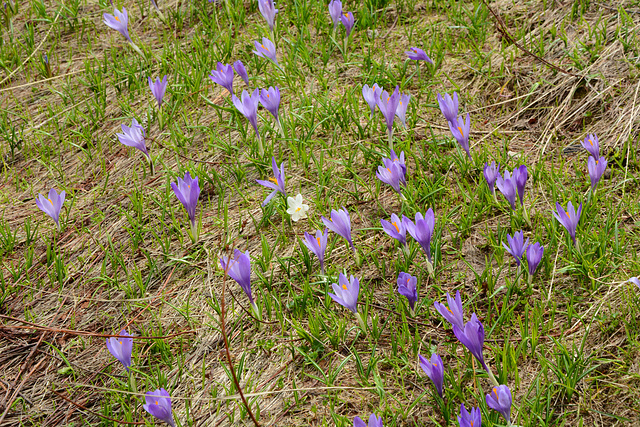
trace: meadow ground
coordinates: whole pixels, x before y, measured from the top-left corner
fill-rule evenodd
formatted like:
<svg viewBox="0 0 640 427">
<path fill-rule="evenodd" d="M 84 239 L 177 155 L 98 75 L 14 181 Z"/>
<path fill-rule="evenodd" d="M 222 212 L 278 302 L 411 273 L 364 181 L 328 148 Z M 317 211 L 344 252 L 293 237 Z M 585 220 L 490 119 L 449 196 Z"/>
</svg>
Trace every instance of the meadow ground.
<svg viewBox="0 0 640 427">
<path fill-rule="evenodd" d="M 252 416 L 263 426 L 351 426 L 355 416 L 381 415 L 385 426 L 456 426 L 460 404 L 481 409 L 484 427 L 506 423 L 484 400 L 492 388 L 487 376 L 433 305 L 460 290 L 466 322 L 474 312 L 485 326 L 484 358 L 500 383 L 512 389 L 512 423 L 521 426 L 603 426 L 640 424 L 640 289 L 627 280 L 639 273 L 638 135 L 640 112 L 639 44 L 640 6 L 637 1 L 386 1 L 344 2 L 343 9 L 354 13 L 357 22 L 345 48 L 343 24 L 334 33 L 326 2 L 295 0 L 279 2 L 274 32 L 279 66 L 252 53 L 254 40 L 272 36 L 256 2 L 157 1 L 162 17 L 148 0 L 114 0 L 114 6 L 129 10 L 128 30 L 140 53 L 103 22 L 103 13 L 115 13 L 108 0 L 7 1 L 1 16 L 0 75 L 0 426 L 153 425 L 155 421 L 142 407 L 145 392 L 163 387 L 171 394 L 176 423 L 181 426 L 253 425 Z M 410 94 L 406 130 L 395 120 L 394 149 L 407 155 L 405 201 L 374 174 L 389 153 L 385 123 L 378 109 L 372 117 L 362 95 L 362 86 L 375 84 Z M 228 91 L 207 78 L 217 62 L 246 64 L 249 86 L 236 76 L 233 91 L 280 86 L 283 136 L 264 107 L 258 113 L 266 154 L 260 157 L 254 129 L 235 108 Z M 411 238 L 408 256 L 380 226 L 392 214 L 413 215 L 433 208 L 437 223 L 431 245 L 436 271 L 429 277 L 425 254 Z M 496 203 L 483 177 L 483 165 L 493 160 L 510 170 L 525 164 L 530 172 L 523 199 L 531 223 L 496 191 Z M 330 232 L 323 277 L 316 257 L 302 244 L 303 232 L 324 228 L 320 217 L 344 206 L 350 212 L 357 258 L 342 237 Z M 255 180 L 271 178 L 271 156 L 284 165 L 288 195 L 303 194 L 309 217 L 293 223 L 281 194 L 261 208 L 268 191 Z M 544 256 L 531 285 L 501 243 L 518 230 L 544 246 Z M 202 229 L 198 243 L 191 243 L 187 215 L 169 185 L 187 171 L 199 177 L 201 192 L 197 209 Z M 470 161 L 450 133 L 435 94 L 455 92 L 460 96 L 460 114 L 471 114 Z M 219 259 L 237 249 L 250 252 L 253 292 L 263 321 L 254 318 L 245 293 L 220 268 Z M 327 296 L 341 271 L 360 278 L 359 311 L 368 324 L 363 331 L 353 315 Z M 592 195 L 583 140 L 588 133 L 596 133 L 609 167 Z M 141 152 L 119 143 L 116 133 L 135 118 L 142 124 L 155 171 L 152 176 Z M 135 337 L 130 374 L 107 350 L 104 337 L 126 328 Z M 62 231 L 36 206 L 35 197 L 53 188 L 67 192 L 60 220 Z M 417 359 L 437 352 L 445 362 L 444 399 L 439 399 Z M 576 245 L 552 214 L 556 203 L 565 204 L 583 204 Z M 419 301 L 413 317 L 395 283 L 401 270 L 417 276 Z M 168 74 L 168 88 L 160 114 L 146 80 Z M 414 45 L 425 50 L 436 64 L 408 60 L 404 52 Z M 239 394 L 231 365 L 251 414 Z"/>
</svg>

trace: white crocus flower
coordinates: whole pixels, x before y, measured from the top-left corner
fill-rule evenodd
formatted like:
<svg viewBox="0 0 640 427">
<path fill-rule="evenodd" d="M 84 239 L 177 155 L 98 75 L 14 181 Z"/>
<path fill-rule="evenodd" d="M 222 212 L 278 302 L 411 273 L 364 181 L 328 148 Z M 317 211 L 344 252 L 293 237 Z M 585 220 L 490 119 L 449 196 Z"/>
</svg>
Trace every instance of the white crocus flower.
<svg viewBox="0 0 640 427">
<path fill-rule="evenodd" d="M 287 199 L 288 206 L 287 213 L 291 215 L 291 219 L 296 222 L 300 219 L 307 218 L 307 211 L 309 210 L 309 206 L 307 204 L 303 204 L 303 199 L 301 194 L 297 194 L 295 198 L 289 196 Z"/>
</svg>

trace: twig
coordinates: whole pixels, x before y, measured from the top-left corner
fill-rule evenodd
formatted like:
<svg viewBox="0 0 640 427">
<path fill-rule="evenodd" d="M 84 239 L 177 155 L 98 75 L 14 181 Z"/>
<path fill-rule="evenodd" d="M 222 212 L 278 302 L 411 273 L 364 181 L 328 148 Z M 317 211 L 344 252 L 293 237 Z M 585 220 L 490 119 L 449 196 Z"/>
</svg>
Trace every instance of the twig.
<svg viewBox="0 0 640 427">
<path fill-rule="evenodd" d="M 76 402 L 66 397 L 60 393 L 52 389 L 51 391 L 61 398 L 77 407 L 90 413 L 101 418 L 115 422 L 119 424 L 136 425 L 144 425 L 145 423 L 144 421 L 140 422 L 129 422 L 108 417 L 99 413 L 95 412 Z"/>
<path fill-rule="evenodd" d="M 228 362 L 235 386 L 237 388 L 244 405 L 248 412 L 255 426 L 260 427 L 260 425 L 254 415 L 245 397 L 236 375 L 232 361 L 226 332 L 225 315 L 225 300 L 226 280 L 228 276 L 228 270 L 232 262 L 228 262 L 224 271 L 222 291 L 220 307 L 221 311 L 220 317 L 221 331 L 224 343 L 226 356 Z"/>
<path fill-rule="evenodd" d="M 508 31 L 505 24 L 502 20 L 500 16 L 490 7 L 486 0 L 482 0 L 485 5 L 491 13 L 495 19 L 497 24 L 497 28 L 499 32 L 503 34 L 505 38 L 519 49 L 528 55 L 550 67 L 564 74 L 569 75 L 573 77 L 582 78 L 582 76 L 577 75 L 558 66 L 533 53 L 517 42 L 514 38 Z"/>
</svg>

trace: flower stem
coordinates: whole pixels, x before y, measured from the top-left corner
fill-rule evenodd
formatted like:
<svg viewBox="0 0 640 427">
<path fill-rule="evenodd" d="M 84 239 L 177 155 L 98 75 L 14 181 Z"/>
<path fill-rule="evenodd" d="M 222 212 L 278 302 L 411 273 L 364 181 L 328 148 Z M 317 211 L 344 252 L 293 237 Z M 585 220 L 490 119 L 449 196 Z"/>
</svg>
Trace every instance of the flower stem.
<svg viewBox="0 0 640 427">
<path fill-rule="evenodd" d="M 257 135 L 258 139 L 259 153 L 260 157 L 264 157 L 264 149 L 261 136 L 258 133 Z"/>
<path fill-rule="evenodd" d="M 393 150 L 393 128 L 391 127 L 389 128 L 388 129 L 388 141 L 390 150 Z"/>
<path fill-rule="evenodd" d="M 367 333 L 366 328 L 366 324 L 364 321 L 364 320 L 360 314 L 361 313 L 356 312 L 355 315 L 358 321 L 359 325 L 361 329 L 366 336 Z"/>
<path fill-rule="evenodd" d="M 145 55 L 144 54 L 140 48 L 134 43 L 131 40 L 130 44 L 133 49 L 144 59 L 146 59 Z"/>
<path fill-rule="evenodd" d="M 491 370 L 488 366 L 485 365 L 485 369 L 492 384 L 497 387 L 500 385 L 499 383 L 493 374 Z"/>
</svg>

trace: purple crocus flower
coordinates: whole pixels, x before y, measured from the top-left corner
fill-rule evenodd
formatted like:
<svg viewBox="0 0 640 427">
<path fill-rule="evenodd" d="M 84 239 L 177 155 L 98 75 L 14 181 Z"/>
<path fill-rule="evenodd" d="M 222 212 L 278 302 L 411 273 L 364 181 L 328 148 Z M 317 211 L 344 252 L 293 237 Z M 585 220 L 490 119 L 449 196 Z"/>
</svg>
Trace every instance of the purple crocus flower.
<svg viewBox="0 0 640 427">
<path fill-rule="evenodd" d="M 483 171 L 484 176 L 492 194 L 494 194 L 494 189 L 495 183 L 499 175 L 499 170 L 500 166 L 498 163 L 497 167 L 494 160 L 491 164 L 485 163 Z"/>
<path fill-rule="evenodd" d="M 506 169 L 504 172 L 504 178 L 498 174 L 496 184 L 498 188 L 505 198 L 510 204 L 512 210 L 515 210 L 516 208 L 515 202 L 517 193 L 516 181 L 512 178 L 510 173 Z"/>
<path fill-rule="evenodd" d="M 241 100 L 232 93 L 232 99 L 233 103 L 237 110 L 245 116 L 249 121 L 253 127 L 260 141 L 260 135 L 258 129 L 257 116 L 257 112 L 259 101 L 259 90 L 257 87 L 250 96 L 244 89 L 241 95 Z"/>
<path fill-rule="evenodd" d="M 269 25 L 271 33 L 273 29 L 275 21 L 275 16 L 278 12 L 278 9 L 276 9 L 273 0 L 258 0 L 259 9 L 262 15 L 265 19 Z"/>
<path fill-rule="evenodd" d="M 513 174 L 513 180 L 514 180 L 518 196 L 522 207 L 523 205 L 524 191 L 527 179 L 528 179 L 528 173 L 527 169 L 525 165 L 522 165 L 514 169 Z"/>
<path fill-rule="evenodd" d="M 417 60 L 415 61 L 423 60 L 428 62 L 432 64 L 434 63 L 429 57 L 424 50 L 421 49 L 416 47 L 411 47 L 409 51 L 405 51 L 405 52 L 410 60 Z"/>
<path fill-rule="evenodd" d="M 419 355 L 419 362 L 420 366 L 425 373 L 431 380 L 436 388 L 441 398 L 443 395 L 443 391 L 444 369 L 442 360 L 440 356 L 435 353 L 433 353 L 430 360 L 427 359 L 421 355 Z"/>
<path fill-rule="evenodd" d="M 256 182 L 265 187 L 275 190 L 263 201 L 262 206 L 265 206 L 279 191 L 286 199 L 287 195 L 285 185 L 285 181 L 284 162 L 281 163 L 280 168 L 278 168 L 275 158 L 276 157 L 272 157 L 272 169 L 274 177 L 267 180 L 256 180 Z"/>
<path fill-rule="evenodd" d="M 415 225 L 409 218 L 406 225 L 408 233 L 420 244 L 420 245 L 427 256 L 430 264 L 431 262 L 431 252 L 430 245 L 435 225 L 435 216 L 433 211 L 430 207 L 424 216 L 419 212 L 416 213 L 415 218 Z"/>
<path fill-rule="evenodd" d="M 351 227 L 350 216 L 347 210 L 343 207 L 342 209 L 338 210 L 331 210 L 330 220 L 323 216 L 321 216 L 321 219 L 327 228 L 332 231 L 338 234 L 347 240 L 354 252 L 355 252 L 355 248 L 352 240 L 351 233 Z"/>
<path fill-rule="evenodd" d="M 393 123 L 396 112 L 400 98 L 399 88 L 397 85 L 393 93 L 390 96 L 387 91 L 383 90 L 380 97 L 376 99 L 377 104 L 385 119 L 387 127 L 389 143 L 390 148 L 393 148 L 393 142 L 392 138 L 393 134 Z"/>
<path fill-rule="evenodd" d="M 408 218 L 404 214 L 402 220 L 395 214 L 391 214 L 391 222 L 381 219 L 381 224 L 384 231 L 391 237 L 399 241 L 401 244 L 406 246 L 407 243 L 406 238 L 406 233 L 407 229 L 406 226 Z"/>
<path fill-rule="evenodd" d="M 339 276 L 338 284 L 334 283 L 332 285 L 335 294 L 331 293 L 328 294 L 334 301 L 348 309 L 354 313 L 357 313 L 357 303 L 360 287 L 359 280 L 352 275 L 348 281 L 347 278 L 342 272 Z"/>
<path fill-rule="evenodd" d="M 403 150 L 398 157 L 395 152 L 392 148 L 390 151 L 390 156 L 388 159 L 384 158 L 383 159 L 384 166 L 388 166 L 391 162 L 399 164 L 401 166 L 403 173 L 403 177 L 401 182 L 403 185 L 406 184 L 405 178 L 407 169 L 405 161 L 405 154 Z"/>
<path fill-rule="evenodd" d="M 362 93 L 365 100 L 369 106 L 371 111 L 371 116 L 372 118 L 376 107 L 377 100 L 380 96 L 381 88 L 375 82 L 371 89 L 366 83 L 362 89 Z"/>
<path fill-rule="evenodd" d="M 593 134 L 588 134 L 584 141 L 582 142 L 582 146 L 588 151 L 590 155 L 594 157 L 594 159 L 599 159 L 600 156 L 599 151 L 599 141 L 597 135 Z"/>
<path fill-rule="evenodd" d="M 158 104 L 159 109 L 162 105 L 163 98 L 165 94 L 167 86 L 167 80 L 168 76 L 166 74 L 161 81 L 159 77 L 154 81 L 148 76 L 148 81 L 150 89 L 151 89 L 152 93 L 156 99 Z"/>
<path fill-rule="evenodd" d="M 111 337 L 106 339 L 106 346 L 109 351 L 116 359 L 122 363 L 127 371 L 132 364 L 131 359 L 133 343 L 133 338 L 123 338 L 122 336 L 130 337 L 131 335 L 127 333 L 124 329 L 119 332 L 120 337 Z"/>
<path fill-rule="evenodd" d="M 529 240 L 528 237 L 525 243 L 522 231 L 515 233 L 514 234 L 513 238 L 509 235 L 507 235 L 507 239 L 508 245 L 503 242 L 503 247 L 515 258 L 517 266 L 520 266 L 522 258 L 529 244 Z"/>
<path fill-rule="evenodd" d="M 631 277 L 628 281 L 634 283 L 640 290 L 640 280 L 636 277 Z"/>
<path fill-rule="evenodd" d="M 469 148 L 470 117 L 468 112 L 465 119 L 463 122 L 462 115 L 453 122 L 449 122 L 449 127 L 453 136 L 468 155 L 469 159 L 471 159 Z"/>
<path fill-rule="evenodd" d="M 154 391 L 145 393 L 146 404 L 142 406 L 149 414 L 173 427 L 177 426 L 176 425 L 173 418 L 171 406 L 171 399 L 169 394 L 163 387 Z"/>
<path fill-rule="evenodd" d="M 470 412 L 467 411 L 463 402 L 461 405 L 460 415 L 458 417 L 459 427 L 481 427 L 481 413 L 480 409 L 476 407 L 472 408 Z"/>
<path fill-rule="evenodd" d="M 408 94 L 402 94 L 395 113 L 401 121 L 404 127 L 406 128 L 406 113 L 411 96 Z"/>
<path fill-rule="evenodd" d="M 44 197 L 40 192 L 36 198 L 36 203 L 37 207 L 52 218 L 56 224 L 59 232 L 61 229 L 59 218 L 61 209 L 63 204 L 65 200 L 66 195 L 65 191 L 62 191 L 58 194 L 56 190 L 53 188 L 48 192 L 48 197 Z"/>
<path fill-rule="evenodd" d="M 343 12 L 340 18 L 341 22 L 344 26 L 346 30 L 346 37 L 348 38 L 355 24 L 354 16 L 352 12 Z"/>
<path fill-rule="evenodd" d="M 221 267 L 227 274 L 239 284 L 247 296 L 251 304 L 254 306 L 255 304 L 252 294 L 251 287 L 251 263 L 248 250 L 244 253 L 237 249 L 234 252 L 234 260 L 223 256 L 220 260 Z"/>
<path fill-rule="evenodd" d="M 530 277 L 533 276 L 538 266 L 542 259 L 544 251 L 544 247 L 537 242 L 536 243 L 529 245 L 526 250 L 526 254 L 528 269 Z"/>
<path fill-rule="evenodd" d="M 261 91 L 260 102 L 274 117 L 279 124 L 278 112 L 280 104 L 280 94 L 279 89 L 276 85 L 275 87 L 269 87 L 269 89 L 262 89 Z"/>
<path fill-rule="evenodd" d="M 229 93 L 233 95 L 233 81 L 234 73 L 232 65 L 228 65 L 217 62 L 216 70 L 212 70 L 209 77 L 213 82 L 218 84 L 227 89 Z"/>
<path fill-rule="evenodd" d="M 342 13 L 342 4 L 340 0 L 333 0 L 329 3 L 328 7 L 330 15 L 334 25 L 333 24 L 334 32 L 340 22 L 340 20 Z"/>
<path fill-rule="evenodd" d="M 456 326 L 461 329 L 464 328 L 463 308 L 459 291 L 457 291 L 454 299 L 447 292 L 447 299 L 448 307 L 434 300 L 434 305 L 437 311 L 450 323 L 454 326 Z"/>
<path fill-rule="evenodd" d="M 327 245 L 328 229 L 325 228 L 324 232 L 317 230 L 314 238 L 310 233 L 306 232 L 305 233 L 303 242 L 307 248 L 317 256 L 319 260 L 321 269 L 321 274 L 324 275 L 325 274 L 324 267 L 324 258 Z"/>
<path fill-rule="evenodd" d="M 463 329 L 454 324 L 453 328 L 454 334 L 458 339 L 471 353 L 481 364 L 483 368 L 487 371 L 489 370 L 484 361 L 482 352 L 483 348 L 485 334 L 483 325 L 476 317 L 475 313 L 473 313 L 470 321 L 465 324 Z"/>
<path fill-rule="evenodd" d="M 512 398 L 511 393 L 509 389 L 506 385 L 500 385 L 493 388 L 491 392 L 486 395 L 486 402 L 489 407 L 495 410 L 501 414 L 509 424 L 510 422 L 510 415 L 512 402 Z"/>
<path fill-rule="evenodd" d="M 381 181 L 391 186 L 394 190 L 400 194 L 402 194 L 401 185 L 405 185 L 405 175 L 403 171 L 402 166 L 396 162 L 392 162 L 384 165 L 387 167 L 379 166 L 375 176 Z"/>
<path fill-rule="evenodd" d="M 382 418 L 377 418 L 375 414 L 371 414 L 368 422 L 368 426 L 367 426 L 363 420 L 356 416 L 354 419 L 353 426 L 354 427 L 383 427 Z"/>
<path fill-rule="evenodd" d="M 458 95 L 454 91 L 453 98 L 447 93 L 445 93 L 444 97 L 438 93 L 437 96 L 438 103 L 441 110 L 448 122 L 455 123 L 457 122 L 458 110 L 459 106 L 458 99 Z"/>
<path fill-rule="evenodd" d="M 582 208 L 582 204 L 581 202 L 577 211 L 569 200 L 566 212 L 559 203 L 556 203 L 557 213 L 553 211 L 553 214 L 558 221 L 562 224 L 569 233 L 575 245 L 576 243 L 576 230 L 578 223 L 580 219 Z"/>
<path fill-rule="evenodd" d="M 128 14 L 124 6 L 121 13 L 117 8 L 114 8 L 114 15 L 106 13 L 103 14 L 103 22 L 109 27 L 121 33 L 129 42 L 133 43 L 129 35 L 128 28 Z"/>
<path fill-rule="evenodd" d="M 187 212 L 191 224 L 192 236 L 194 242 L 198 240 L 198 229 L 196 219 L 196 208 L 201 190 L 200 189 L 198 181 L 198 177 L 192 178 L 187 170 L 183 179 L 177 176 L 177 183 L 171 182 L 171 186 L 176 196 L 182 204 Z"/>
<path fill-rule="evenodd" d="M 411 312 L 413 313 L 418 298 L 417 291 L 417 277 L 416 277 L 402 271 L 398 276 L 397 280 L 398 290 L 399 293 L 407 298 L 410 308 Z"/>
<path fill-rule="evenodd" d="M 590 177 L 592 193 L 593 191 L 594 193 L 599 181 L 603 175 L 606 169 L 607 165 L 607 160 L 603 157 L 596 159 L 589 155 L 588 164 L 588 172 Z"/>
<path fill-rule="evenodd" d="M 249 80 L 248 75 L 246 69 L 243 64 L 240 60 L 233 62 L 233 67 L 235 71 L 244 81 L 246 85 L 249 85 Z"/>
<path fill-rule="evenodd" d="M 263 36 L 262 43 L 254 40 L 254 45 L 256 49 L 252 52 L 259 56 L 265 58 L 272 60 L 277 66 L 278 64 L 276 57 L 276 49 L 274 44 L 267 38 Z"/>
<path fill-rule="evenodd" d="M 146 133 L 143 127 L 139 124 L 135 118 L 133 118 L 131 128 L 123 124 L 121 126 L 123 133 L 117 133 L 116 135 L 121 143 L 124 145 L 136 148 L 145 154 L 150 161 L 150 157 L 146 148 L 145 139 Z"/>
</svg>

